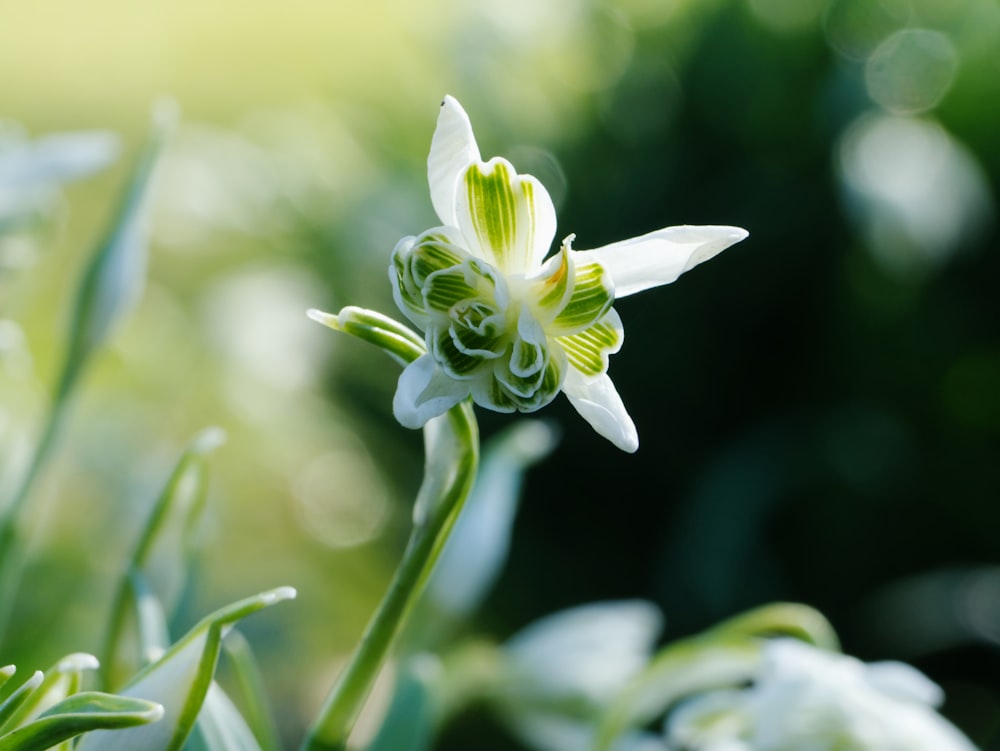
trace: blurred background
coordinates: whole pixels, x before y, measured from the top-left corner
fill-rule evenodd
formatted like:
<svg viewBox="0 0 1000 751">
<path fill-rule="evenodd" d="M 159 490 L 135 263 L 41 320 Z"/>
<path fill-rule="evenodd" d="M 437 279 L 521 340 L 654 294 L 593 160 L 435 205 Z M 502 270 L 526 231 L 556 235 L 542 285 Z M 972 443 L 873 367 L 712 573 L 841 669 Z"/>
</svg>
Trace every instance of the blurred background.
<svg viewBox="0 0 1000 751">
<path fill-rule="evenodd" d="M 560 237 L 575 231 L 581 250 L 674 224 L 736 224 L 751 237 L 671 286 L 618 302 L 628 339 L 609 370 L 639 428 L 640 452 L 622 455 L 588 429 L 562 398 L 542 414 L 562 433 L 559 445 L 527 478 L 508 563 L 476 626 L 500 639 L 555 609 L 598 600 L 645 597 L 664 609 L 668 639 L 692 633 L 751 606 L 786 599 L 816 606 L 832 620 L 850 653 L 911 661 L 945 687 L 945 713 L 985 749 L 1000 748 L 1000 308 L 996 198 L 1000 169 L 1000 6 L 995 0 L 436 0 L 132 3 L 124 0 L 5 2 L 0 23 L 0 152 L 51 133 L 97 129 L 119 134 L 121 154 L 111 167 L 56 192 L 0 197 L 8 230 L 0 239 L 0 446 L 5 477 L 17 472 L 40 426 L 61 360 L 74 284 L 145 136 L 152 102 L 168 94 L 183 114 L 157 184 L 148 284 L 141 302 L 88 372 L 30 513 L 35 562 L 23 588 L 10 648 L 25 662 L 45 665 L 69 650 L 97 650 L 116 571 L 181 449 L 203 426 L 223 427 L 229 441 L 216 452 L 202 555 L 185 604 L 186 624 L 220 604 L 276 585 L 295 585 L 299 599 L 246 623 L 290 738 L 310 719 L 385 586 L 405 536 L 422 461 L 421 435 L 395 425 L 390 404 L 398 371 L 380 352 L 307 321 L 305 309 L 360 305 L 395 314 L 385 269 L 397 239 L 437 224 L 426 187 L 426 157 L 441 96 L 452 93 L 468 110 L 484 155 L 502 155 L 546 184 L 557 205 Z M 519 749 L 486 713 L 472 712 L 446 732 L 441 749 Z M 479 412 L 483 435 L 493 435 L 513 418 Z"/>
</svg>

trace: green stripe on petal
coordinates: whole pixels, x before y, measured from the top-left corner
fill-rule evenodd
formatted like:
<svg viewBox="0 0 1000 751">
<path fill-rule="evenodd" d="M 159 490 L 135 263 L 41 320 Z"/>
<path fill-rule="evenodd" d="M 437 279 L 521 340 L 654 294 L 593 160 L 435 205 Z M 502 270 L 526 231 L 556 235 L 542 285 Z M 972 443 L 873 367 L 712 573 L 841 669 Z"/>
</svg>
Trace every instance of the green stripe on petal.
<svg viewBox="0 0 1000 751">
<path fill-rule="evenodd" d="M 572 256 L 565 245 L 558 255 L 546 262 L 542 276 L 531 281 L 531 300 L 540 320 L 547 321 L 554 319 L 565 306 L 572 291 L 572 282 L 576 274 Z"/>
<path fill-rule="evenodd" d="M 458 265 L 468 258 L 466 254 L 450 242 L 445 235 L 428 233 L 418 238 L 418 242 L 413 251 L 410 262 L 410 272 L 415 283 L 422 286 L 430 274 Z"/>
<path fill-rule="evenodd" d="M 608 356 L 620 349 L 623 341 L 623 330 L 620 319 L 612 308 L 599 322 L 576 334 L 557 337 L 556 341 L 562 346 L 571 366 L 585 375 L 594 376 L 606 372 L 608 365 Z"/>
<path fill-rule="evenodd" d="M 547 353 L 545 346 L 541 344 L 527 342 L 519 338 L 513 343 L 509 364 L 511 373 L 518 378 L 531 378 L 540 372 L 546 365 Z"/>
<path fill-rule="evenodd" d="M 502 158 L 493 158 L 489 162 L 472 164 L 465 172 L 456 199 L 456 217 L 459 228 L 466 241 L 465 247 L 474 255 L 495 266 L 505 274 L 532 274 L 540 267 L 555 234 L 555 212 L 551 199 L 543 186 L 530 175 L 518 175 L 511 164 Z"/>
<path fill-rule="evenodd" d="M 542 369 L 529 378 L 518 378 L 509 371 L 498 366 L 494 372 L 495 380 L 520 412 L 533 412 L 543 407 L 552 401 L 561 388 L 565 366 L 565 357 L 561 350 L 556 350 L 546 357 Z"/>
<path fill-rule="evenodd" d="M 480 164 L 472 164 L 465 175 L 468 206 L 473 228 L 484 250 L 491 253 L 493 258 L 486 258 L 505 270 L 516 267 L 517 262 L 513 259 L 517 230 L 516 208 L 518 200 L 515 194 L 517 188 L 512 179 L 513 169 L 503 160 L 494 160 L 484 166 L 493 168 L 490 172 L 484 172 Z"/>
<path fill-rule="evenodd" d="M 475 377 L 476 372 L 482 367 L 485 361 L 483 357 L 466 353 L 459 350 L 452 337 L 450 328 L 434 329 L 428 337 L 430 344 L 430 351 L 434 359 L 438 364 L 449 376 L 458 380 L 463 380 Z"/>
<path fill-rule="evenodd" d="M 456 268 L 434 273 L 428 279 L 423 292 L 425 302 L 428 309 L 446 312 L 458 303 L 478 297 L 478 291 L 466 281 L 466 276 L 461 269 Z"/>
<path fill-rule="evenodd" d="M 466 355 L 494 359 L 502 353 L 501 339 L 504 333 L 502 329 L 502 319 L 492 314 L 491 310 L 481 303 L 474 303 L 465 309 L 453 311 L 452 318 L 453 322 L 449 330 L 456 349 Z"/>
<path fill-rule="evenodd" d="M 564 336 L 585 329 L 601 319 L 610 309 L 614 300 L 614 287 L 611 279 L 600 264 L 588 264 L 583 266 L 577 266 L 573 283 L 573 289 L 568 301 L 555 318 L 549 330 Z"/>
</svg>

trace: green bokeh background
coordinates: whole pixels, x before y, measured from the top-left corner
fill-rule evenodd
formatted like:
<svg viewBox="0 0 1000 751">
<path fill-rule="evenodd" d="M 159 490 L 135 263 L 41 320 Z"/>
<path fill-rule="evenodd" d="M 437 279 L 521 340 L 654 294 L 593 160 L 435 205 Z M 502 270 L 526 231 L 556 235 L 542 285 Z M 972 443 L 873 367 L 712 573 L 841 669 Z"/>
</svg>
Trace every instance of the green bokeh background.
<svg viewBox="0 0 1000 751">
<path fill-rule="evenodd" d="M 216 457 L 203 556 L 185 608 L 190 620 L 225 601 L 285 583 L 299 588 L 299 600 L 247 624 L 291 738 L 307 723 L 385 586 L 403 539 L 421 462 L 420 436 L 395 425 L 390 407 L 397 371 L 382 355 L 307 321 L 304 309 L 359 305 L 394 312 L 385 270 L 395 241 L 436 224 L 426 189 L 425 161 L 440 97 L 450 92 L 468 109 L 484 155 L 502 154 L 546 183 L 557 205 L 560 231 L 585 249 L 673 224 L 733 224 L 749 228 L 751 238 L 667 288 L 618 302 L 628 336 L 610 371 L 640 430 L 640 452 L 623 456 L 588 429 L 562 399 L 543 414 L 561 429 L 561 446 L 529 476 L 508 567 L 478 624 L 498 638 L 557 608 L 600 599 L 647 597 L 664 608 L 671 637 L 693 632 L 750 606 L 774 600 L 804 601 L 827 613 L 853 654 L 910 660 L 946 687 L 948 714 L 984 749 L 1000 748 L 1000 440 L 1000 275 L 995 209 L 1000 165 L 1000 4 L 993 0 L 590 0 L 195 2 L 6 2 L 0 14 L 0 112 L 33 134 L 104 127 L 122 135 L 124 151 L 117 167 L 70 187 L 42 229 L 1 246 L 0 316 L 18 322 L 25 339 L 3 351 L 5 472 L 40 422 L 64 341 L 72 286 L 142 140 L 154 99 L 175 97 L 183 115 L 159 184 L 148 288 L 141 304 L 88 374 L 57 456 L 31 507 L 36 562 L 24 587 L 10 649 L 19 660 L 44 665 L 69 650 L 97 650 L 114 573 L 181 446 L 202 426 L 220 425 L 230 437 Z M 517 748 L 484 714 L 473 714 L 448 733 L 441 748 Z M 513 418 L 479 413 L 487 437 Z"/>
</svg>

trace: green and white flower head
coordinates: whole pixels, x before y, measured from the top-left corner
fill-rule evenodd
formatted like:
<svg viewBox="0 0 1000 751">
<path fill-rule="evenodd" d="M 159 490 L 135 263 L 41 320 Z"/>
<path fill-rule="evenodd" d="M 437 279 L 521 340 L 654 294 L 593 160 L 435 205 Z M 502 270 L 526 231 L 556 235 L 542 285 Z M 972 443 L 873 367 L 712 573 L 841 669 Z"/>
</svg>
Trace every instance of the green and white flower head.
<svg viewBox="0 0 1000 751">
<path fill-rule="evenodd" d="M 395 300 L 407 318 L 424 332 L 428 353 L 409 365 L 401 375 L 393 405 L 396 418 L 405 426 L 417 429 L 469 396 L 479 405 L 500 412 L 532 412 L 550 403 L 561 390 L 596 431 L 627 452 L 638 448 L 637 431 L 607 373 L 609 357 L 623 346 L 623 323 L 612 306 L 615 299 L 674 281 L 679 275 L 748 236 L 744 229 L 722 226 L 674 226 L 589 251 L 572 249 L 573 234 L 566 238 L 557 253 L 546 259 L 556 232 L 555 208 L 544 186 L 531 175 L 519 175 L 505 158 L 482 161 L 467 114 L 454 98 L 444 98 L 427 163 L 432 204 L 443 225 L 401 240 L 392 254 L 390 274 Z"/>
<path fill-rule="evenodd" d="M 766 644 L 757 676 L 751 687 L 707 692 L 679 707 L 668 719 L 666 739 L 669 751 L 898 751 L 976 751 L 975 746 L 934 709 L 944 699 L 941 689 L 915 668 L 900 662 L 864 663 L 852 657 L 829 652 L 793 639 L 775 639 Z"/>
</svg>

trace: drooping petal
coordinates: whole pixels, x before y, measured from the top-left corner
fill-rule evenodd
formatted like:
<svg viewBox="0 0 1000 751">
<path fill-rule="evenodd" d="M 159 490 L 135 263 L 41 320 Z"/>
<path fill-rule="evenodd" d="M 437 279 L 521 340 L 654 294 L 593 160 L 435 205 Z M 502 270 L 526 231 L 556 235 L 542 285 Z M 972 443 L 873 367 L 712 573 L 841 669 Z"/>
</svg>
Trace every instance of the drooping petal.
<svg viewBox="0 0 1000 751">
<path fill-rule="evenodd" d="M 610 378 L 605 374 L 594 377 L 586 377 L 574 368 L 570 367 L 567 371 L 563 384 L 563 390 L 576 410 L 597 432 L 623 451 L 634 453 L 638 448 L 638 436 L 635 426 L 627 412 Z"/>
<path fill-rule="evenodd" d="M 393 411 L 397 421 L 405 427 L 416 429 L 423 426 L 428 420 L 445 412 L 470 394 L 469 383 L 454 379 L 446 374 L 435 362 L 431 354 L 422 356 L 406 367 L 400 376 L 393 402 Z"/>
<path fill-rule="evenodd" d="M 446 96 L 442 102 L 428 160 L 428 176 L 432 203 L 437 214 L 444 225 L 456 227 L 455 200 L 460 177 L 470 165 L 481 161 L 480 152 L 476 143 L 469 118 L 459 103 L 452 96 Z"/>
<path fill-rule="evenodd" d="M 575 334 L 556 337 L 557 342 L 561 345 L 574 369 L 587 376 L 595 376 L 607 372 L 609 356 L 620 350 L 624 337 L 624 330 L 620 317 L 612 307 L 600 321 Z"/>
<path fill-rule="evenodd" d="M 519 175 L 507 160 L 496 157 L 487 162 L 471 164 L 463 175 L 456 194 L 456 222 L 468 244 L 469 251 L 501 270 L 505 274 L 528 274 L 540 267 L 555 235 L 555 211 L 550 197 L 542 184 L 530 175 Z"/>
<path fill-rule="evenodd" d="M 747 237 L 747 231 L 738 227 L 722 226 L 685 226 L 667 227 L 644 235 L 591 250 L 576 251 L 578 264 L 597 262 L 605 268 L 613 280 L 615 296 L 619 298 L 657 286 L 673 282 L 683 273 Z"/>
</svg>

